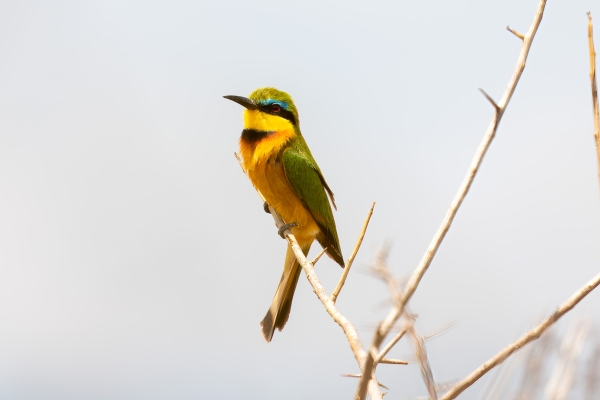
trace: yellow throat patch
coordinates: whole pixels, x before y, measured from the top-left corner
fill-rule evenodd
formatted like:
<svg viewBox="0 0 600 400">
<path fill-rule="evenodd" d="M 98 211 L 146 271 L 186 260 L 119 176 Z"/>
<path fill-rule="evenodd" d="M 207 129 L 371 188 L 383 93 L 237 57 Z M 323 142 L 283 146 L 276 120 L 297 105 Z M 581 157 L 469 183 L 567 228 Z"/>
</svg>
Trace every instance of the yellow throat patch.
<svg viewBox="0 0 600 400">
<path fill-rule="evenodd" d="M 281 131 L 294 130 L 292 123 L 288 120 L 282 117 L 262 112 L 258 110 L 250 110 L 246 109 L 244 112 L 244 129 L 250 129 L 260 131 L 279 132 Z"/>
</svg>

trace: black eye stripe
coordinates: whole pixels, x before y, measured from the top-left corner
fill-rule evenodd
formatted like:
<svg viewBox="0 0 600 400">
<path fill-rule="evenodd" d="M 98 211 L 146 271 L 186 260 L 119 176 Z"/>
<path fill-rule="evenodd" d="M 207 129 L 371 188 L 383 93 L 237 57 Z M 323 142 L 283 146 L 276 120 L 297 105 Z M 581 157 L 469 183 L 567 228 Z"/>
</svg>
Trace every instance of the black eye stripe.
<svg viewBox="0 0 600 400">
<path fill-rule="evenodd" d="M 280 108 L 279 112 L 275 112 L 270 108 L 274 105 L 273 104 L 269 105 L 259 106 L 260 110 L 262 111 L 272 115 L 276 115 L 286 119 L 290 121 L 295 126 L 297 122 L 294 115 L 291 111 L 287 110 L 280 106 Z"/>
</svg>

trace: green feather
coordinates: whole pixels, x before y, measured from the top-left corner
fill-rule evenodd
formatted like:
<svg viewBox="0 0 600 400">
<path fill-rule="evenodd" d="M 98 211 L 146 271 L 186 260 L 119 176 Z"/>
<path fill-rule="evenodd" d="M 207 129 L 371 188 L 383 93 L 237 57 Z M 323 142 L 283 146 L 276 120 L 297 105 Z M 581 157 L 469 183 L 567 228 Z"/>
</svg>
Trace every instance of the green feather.
<svg viewBox="0 0 600 400">
<path fill-rule="evenodd" d="M 286 176 L 290 184 L 304 205 L 308 209 L 320 228 L 322 233 L 317 239 L 323 247 L 327 249 L 327 253 L 339 264 L 344 268 L 344 261 L 342 255 L 332 210 L 325 189 L 329 192 L 333 203 L 333 196 L 320 170 L 301 136 L 297 136 L 283 152 L 282 161 Z"/>
</svg>

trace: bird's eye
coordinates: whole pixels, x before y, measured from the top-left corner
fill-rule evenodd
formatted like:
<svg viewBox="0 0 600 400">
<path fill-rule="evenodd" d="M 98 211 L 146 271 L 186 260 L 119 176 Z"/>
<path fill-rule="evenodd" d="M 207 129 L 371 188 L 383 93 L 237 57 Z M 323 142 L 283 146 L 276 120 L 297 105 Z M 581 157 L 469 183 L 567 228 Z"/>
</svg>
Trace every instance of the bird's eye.
<svg viewBox="0 0 600 400">
<path fill-rule="evenodd" d="M 271 111 L 275 113 L 279 113 L 281 110 L 281 106 L 278 104 L 272 104 L 271 107 Z"/>
</svg>

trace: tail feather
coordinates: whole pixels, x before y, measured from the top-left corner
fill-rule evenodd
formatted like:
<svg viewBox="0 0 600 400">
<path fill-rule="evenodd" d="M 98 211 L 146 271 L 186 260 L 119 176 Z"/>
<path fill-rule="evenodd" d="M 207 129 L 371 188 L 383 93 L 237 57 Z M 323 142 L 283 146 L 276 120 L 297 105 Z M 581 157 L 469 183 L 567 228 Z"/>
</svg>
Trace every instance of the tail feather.
<svg viewBox="0 0 600 400">
<path fill-rule="evenodd" d="M 331 238 L 323 234 L 317 236 L 318 241 L 325 250 L 326 248 L 326 254 L 343 268 L 345 267 L 345 263 L 342 255 L 339 243 L 331 241 Z"/>
<path fill-rule="evenodd" d="M 281 331 L 287 322 L 290 314 L 293 297 L 301 271 L 301 267 L 298 262 L 293 251 L 288 244 L 283 273 L 275 295 L 268 311 L 261 323 L 263 337 L 267 342 L 271 341 L 276 328 Z M 310 248 L 310 244 L 302 248 L 305 255 L 307 255 Z"/>
</svg>

